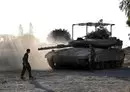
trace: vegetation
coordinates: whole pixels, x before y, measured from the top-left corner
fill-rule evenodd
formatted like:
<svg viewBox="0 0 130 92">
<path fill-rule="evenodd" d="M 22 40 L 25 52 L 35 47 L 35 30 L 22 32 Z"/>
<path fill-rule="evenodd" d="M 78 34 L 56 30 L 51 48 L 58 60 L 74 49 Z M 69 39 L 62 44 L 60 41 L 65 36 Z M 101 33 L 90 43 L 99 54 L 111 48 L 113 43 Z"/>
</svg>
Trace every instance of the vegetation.
<svg viewBox="0 0 130 92">
<path fill-rule="evenodd" d="M 122 0 L 120 3 L 119 8 L 123 11 L 125 11 L 125 13 L 128 18 L 126 23 L 130 28 L 130 0 Z"/>
<path fill-rule="evenodd" d="M 68 42 L 71 38 L 70 34 L 67 30 L 63 29 L 56 29 L 52 31 L 51 31 L 47 38 L 48 41 L 51 42 L 55 43 L 56 41 L 56 43 L 59 42 L 66 42 L 67 41 Z"/>
<path fill-rule="evenodd" d="M 120 3 L 120 4 L 119 8 L 123 11 L 125 11 L 125 13 L 129 18 L 130 14 L 130 0 L 122 0 Z"/>
</svg>

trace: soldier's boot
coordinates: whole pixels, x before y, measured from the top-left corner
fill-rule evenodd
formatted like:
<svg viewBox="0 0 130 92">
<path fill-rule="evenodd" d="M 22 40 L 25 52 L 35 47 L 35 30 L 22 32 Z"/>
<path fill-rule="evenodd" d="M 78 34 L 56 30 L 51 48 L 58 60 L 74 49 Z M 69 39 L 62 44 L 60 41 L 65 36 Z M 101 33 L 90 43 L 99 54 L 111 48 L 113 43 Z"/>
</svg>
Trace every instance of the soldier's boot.
<svg viewBox="0 0 130 92">
<path fill-rule="evenodd" d="M 35 80 L 36 78 L 32 76 L 31 77 L 30 75 L 29 80 Z"/>
<path fill-rule="evenodd" d="M 25 77 L 21 76 L 21 79 L 23 80 L 27 79 Z"/>
</svg>

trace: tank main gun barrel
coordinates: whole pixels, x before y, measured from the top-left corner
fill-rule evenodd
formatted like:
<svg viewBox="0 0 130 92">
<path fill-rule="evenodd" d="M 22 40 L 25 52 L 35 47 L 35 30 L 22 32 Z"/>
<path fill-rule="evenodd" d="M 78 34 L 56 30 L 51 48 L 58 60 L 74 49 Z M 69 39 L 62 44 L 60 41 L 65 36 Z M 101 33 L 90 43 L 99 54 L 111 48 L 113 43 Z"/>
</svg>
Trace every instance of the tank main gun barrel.
<svg viewBox="0 0 130 92">
<path fill-rule="evenodd" d="M 67 45 L 61 44 L 59 45 L 47 47 L 43 47 L 37 49 L 39 50 L 46 50 L 51 49 L 60 48 L 71 47 L 71 45 Z"/>
</svg>

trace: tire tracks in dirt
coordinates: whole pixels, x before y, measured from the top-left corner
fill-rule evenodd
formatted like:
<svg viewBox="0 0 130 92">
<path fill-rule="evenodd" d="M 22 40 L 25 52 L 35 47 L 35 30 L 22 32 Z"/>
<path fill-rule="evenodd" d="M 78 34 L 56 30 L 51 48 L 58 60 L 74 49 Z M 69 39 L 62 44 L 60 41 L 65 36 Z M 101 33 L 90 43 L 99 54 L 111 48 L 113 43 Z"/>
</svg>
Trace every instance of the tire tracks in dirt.
<svg viewBox="0 0 130 92">
<path fill-rule="evenodd" d="M 43 87 L 40 83 L 35 80 L 33 81 L 34 80 L 30 81 L 30 84 L 32 84 L 36 87 L 34 88 L 39 88 L 46 91 L 47 92 L 55 92 L 53 90 Z"/>
</svg>

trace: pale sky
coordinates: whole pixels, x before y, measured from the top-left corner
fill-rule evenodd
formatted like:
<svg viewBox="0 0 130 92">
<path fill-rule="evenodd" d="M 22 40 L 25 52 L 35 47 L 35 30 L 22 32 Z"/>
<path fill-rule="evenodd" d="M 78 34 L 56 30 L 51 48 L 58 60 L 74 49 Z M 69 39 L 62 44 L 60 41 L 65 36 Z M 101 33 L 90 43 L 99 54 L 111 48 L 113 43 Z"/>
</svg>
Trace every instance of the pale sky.
<svg viewBox="0 0 130 92">
<path fill-rule="evenodd" d="M 116 36 L 124 41 L 124 46 L 126 46 L 130 45 L 130 43 L 128 40 L 128 33 L 130 33 L 130 28 L 127 27 L 126 22 L 127 19 L 124 12 L 120 11 L 119 6 L 119 0 L 0 0 L 0 34 L 12 34 L 17 35 L 19 31 L 19 24 L 22 24 L 25 33 L 28 32 L 29 28 L 29 23 L 31 22 L 33 26 L 33 30 L 36 36 L 45 41 L 47 36 L 49 32 L 57 28 L 61 28 L 66 29 L 71 33 L 71 28 L 72 24 L 76 23 L 87 22 L 95 22 L 102 18 L 104 22 L 108 22 L 116 24 L 115 25 L 113 29 L 113 36 Z M 85 33 L 85 29 L 80 29 L 76 27 L 75 30 L 75 36 L 82 35 L 84 31 Z"/>
</svg>

